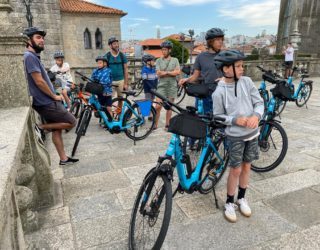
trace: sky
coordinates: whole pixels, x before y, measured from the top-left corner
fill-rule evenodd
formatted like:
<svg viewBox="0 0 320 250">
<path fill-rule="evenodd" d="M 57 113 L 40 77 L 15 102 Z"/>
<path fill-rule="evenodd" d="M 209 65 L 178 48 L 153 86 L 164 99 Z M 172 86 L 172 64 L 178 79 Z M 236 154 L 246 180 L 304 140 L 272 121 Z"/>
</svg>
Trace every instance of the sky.
<svg viewBox="0 0 320 250">
<path fill-rule="evenodd" d="M 187 34 L 189 29 L 193 29 L 196 35 L 209 29 L 214 27 L 218 27 L 225 30 L 226 36 L 229 37 L 236 35 L 240 35 L 255 36 L 260 33 L 265 29 L 267 33 L 276 35 L 277 31 L 279 11 L 280 7 L 280 0 L 89 0 L 89 1 L 109 7 L 117 8 L 129 14 L 121 18 L 121 24 L 122 40 L 156 38 L 157 28 L 160 28 L 161 37 L 182 32 Z"/>
</svg>

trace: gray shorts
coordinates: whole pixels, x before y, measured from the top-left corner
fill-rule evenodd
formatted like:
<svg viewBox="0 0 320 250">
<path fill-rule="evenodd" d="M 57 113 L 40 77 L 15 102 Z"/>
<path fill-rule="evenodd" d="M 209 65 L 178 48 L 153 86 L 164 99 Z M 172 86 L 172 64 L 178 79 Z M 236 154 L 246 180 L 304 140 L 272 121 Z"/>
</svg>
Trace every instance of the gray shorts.
<svg viewBox="0 0 320 250">
<path fill-rule="evenodd" d="M 230 167 L 235 168 L 240 166 L 242 162 L 252 163 L 255 160 L 259 159 L 259 157 L 258 136 L 257 138 L 247 141 L 232 139 L 228 139 L 229 164 Z"/>
</svg>

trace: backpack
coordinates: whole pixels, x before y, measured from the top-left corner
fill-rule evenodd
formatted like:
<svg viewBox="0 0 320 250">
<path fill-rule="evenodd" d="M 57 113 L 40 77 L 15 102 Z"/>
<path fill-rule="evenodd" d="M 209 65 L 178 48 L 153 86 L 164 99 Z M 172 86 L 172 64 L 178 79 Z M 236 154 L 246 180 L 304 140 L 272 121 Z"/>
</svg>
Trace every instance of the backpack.
<svg viewBox="0 0 320 250">
<path fill-rule="evenodd" d="M 120 51 L 119 53 L 121 61 L 123 71 L 123 75 L 125 73 L 124 68 L 124 63 L 125 65 L 124 60 L 125 60 L 124 58 L 124 54 Z M 106 56 L 108 61 L 107 64 L 109 68 L 109 63 L 111 56 L 112 56 L 110 51 L 106 53 Z"/>
</svg>

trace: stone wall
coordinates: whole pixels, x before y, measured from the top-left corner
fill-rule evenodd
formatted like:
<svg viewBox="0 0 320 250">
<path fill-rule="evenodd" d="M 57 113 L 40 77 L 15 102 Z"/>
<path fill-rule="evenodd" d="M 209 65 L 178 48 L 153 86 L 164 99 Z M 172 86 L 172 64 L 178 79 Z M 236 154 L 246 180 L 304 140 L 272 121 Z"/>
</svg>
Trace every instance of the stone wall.
<svg viewBox="0 0 320 250">
<path fill-rule="evenodd" d="M 33 0 L 31 3 L 31 12 L 33 16 L 33 25 L 41 27 L 47 31 L 47 34 L 45 42 L 45 51 L 42 55 L 42 60 L 46 66 L 50 66 L 52 63 L 52 56 L 55 51 L 61 49 L 62 42 L 61 31 L 61 21 L 59 0 Z M 26 8 L 23 0 L 0 0 L 3 1 L 8 1 L 12 9 L 7 16 L 8 17 L 7 22 L 15 25 L 0 25 L 14 36 L 20 35 L 27 26 L 28 28 L 28 23 L 26 17 Z"/>
<path fill-rule="evenodd" d="M 306 54 L 313 54 L 319 56 L 320 54 L 320 44 L 314 41 L 319 41 L 320 37 L 320 21 L 319 17 L 320 13 L 320 2 L 317 0 L 281 0 L 280 10 L 279 17 L 278 32 L 277 53 L 281 53 L 282 47 L 287 44 L 290 40 L 290 35 L 294 29 L 296 20 L 298 20 L 298 29 L 301 34 L 301 45 L 299 48 L 299 53 Z"/>
<path fill-rule="evenodd" d="M 62 12 L 62 19 L 63 45 L 65 53 L 66 60 L 71 66 L 76 68 L 81 67 L 95 67 L 95 60 L 96 56 L 105 54 L 109 49 L 107 41 L 109 37 L 116 36 L 119 40 L 121 39 L 120 22 L 120 16 L 116 15 L 94 14 L 86 14 L 66 13 Z M 92 49 L 84 49 L 84 32 L 86 28 L 91 32 Z M 95 33 L 98 27 L 102 34 L 103 44 L 103 49 L 96 49 L 95 42 Z"/>
</svg>

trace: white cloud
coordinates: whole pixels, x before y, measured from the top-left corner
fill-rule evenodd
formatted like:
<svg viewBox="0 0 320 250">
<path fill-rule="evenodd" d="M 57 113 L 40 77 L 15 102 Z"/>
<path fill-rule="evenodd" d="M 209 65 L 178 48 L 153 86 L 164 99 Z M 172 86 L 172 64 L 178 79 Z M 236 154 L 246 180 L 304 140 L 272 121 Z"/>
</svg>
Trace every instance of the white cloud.
<svg viewBox="0 0 320 250">
<path fill-rule="evenodd" d="M 150 20 L 148 18 L 144 18 L 140 17 L 142 18 L 138 17 L 140 18 L 128 18 L 128 19 L 142 22 L 147 22 Z"/>
<path fill-rule="evenodd" d="M 144 1 L 139 1 L 143 4 L 150 7 L 157 9 L 161 9 L 163 6 L 163 4 L 161 0 L 142 0 Z"/>
<path fill-rule="evenodd" d="M 222 17 L 227 17 L 233 19 L 243 20 L 247 25 L 251 27 L 272 26 L 276 26 L 278 23 L 279 14 L 279 10 L 280 0 L 265 0 L 262 2 L 257 3 L 245 1 L 241 5 L 235 5 L 231 3 L 232 5 L 226 7 L 220 10 L 219 11 Z"/>
<path fill-rule="evenodd" d="M 193 5 L 197 5 L 214 2 L 221 1 L 221 0 L 181 0 L 142 0 L 139 2 L 145 5 L 156 9 L 160 9 L 164 7 L 164 5 L 169 4 L 167 5 L 182 6 Z"/>
<path fill-rule="evenodd" d="M 175 26 L 169 25 L 171 26 L 165 26 L 155 25 L 154 28 L 158 29 L 159 28 L 163 30 L 166 30 L 175 29 Z"/>
<path fill-rule="evenodd" d="M 134 23 L 127 26 L 133 28 L 136 27 L 137 27 L 141 25 L 141 23 Z"/>
</svg>

